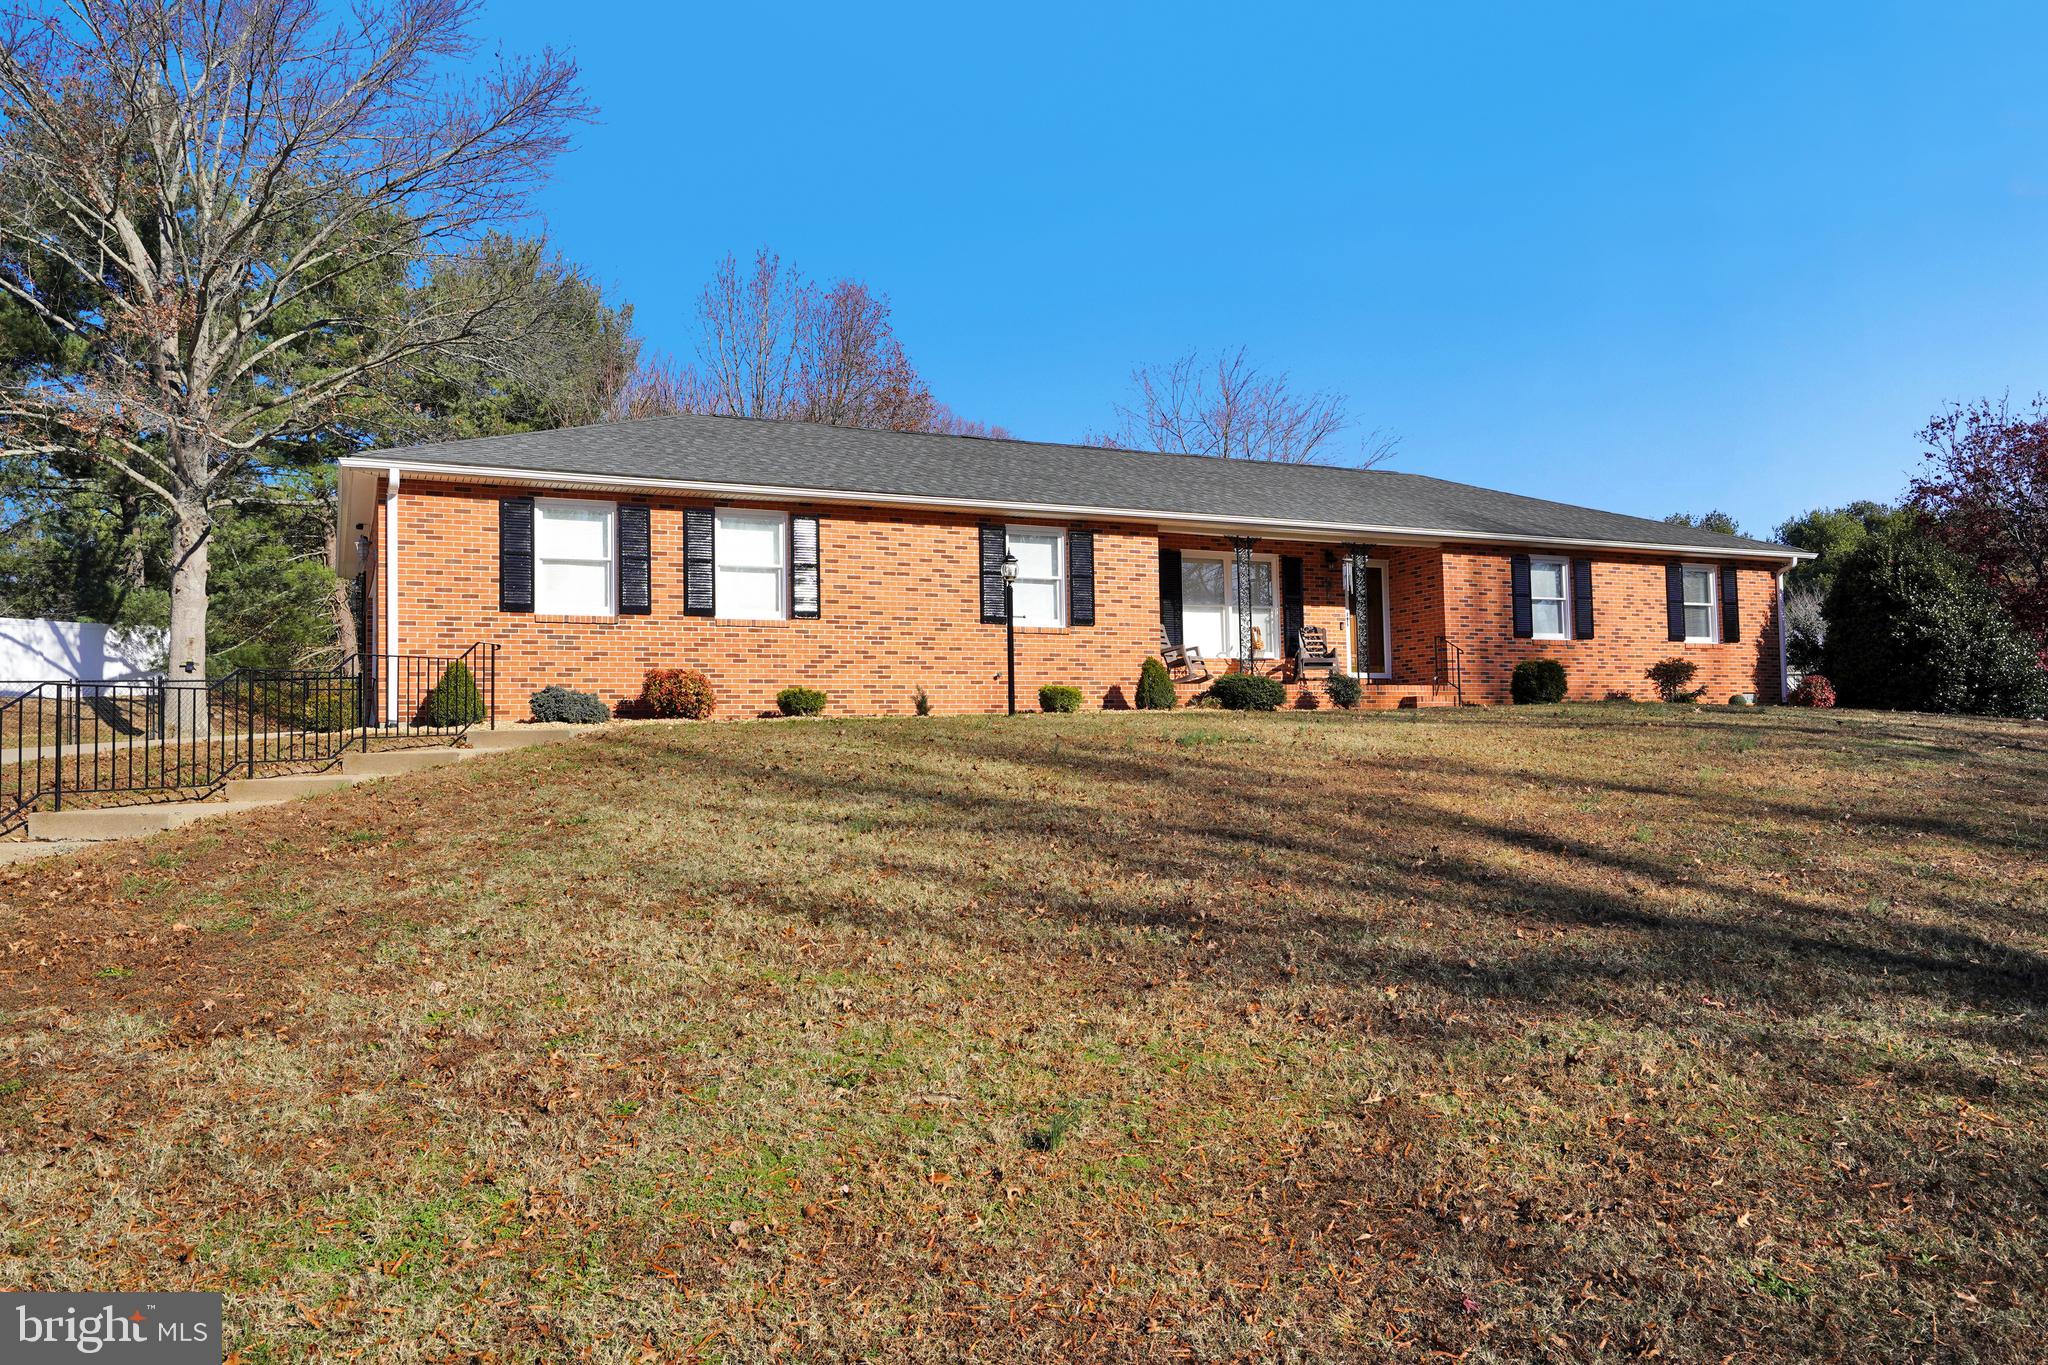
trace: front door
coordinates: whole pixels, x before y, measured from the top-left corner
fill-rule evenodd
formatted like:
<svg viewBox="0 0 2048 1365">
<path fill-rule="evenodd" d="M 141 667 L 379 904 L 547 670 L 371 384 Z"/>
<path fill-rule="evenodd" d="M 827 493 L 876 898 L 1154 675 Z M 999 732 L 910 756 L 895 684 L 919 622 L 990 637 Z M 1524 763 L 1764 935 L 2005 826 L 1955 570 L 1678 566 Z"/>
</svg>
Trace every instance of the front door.
<svg viewBox="0 0 2048 1365">
<path fill-rule="evenodd" d="M 1360 676 L 1382 679 L 1390 677 L 1390 636 L 1385 563 L 1378 560 L 1367 560 L 1362 571 L 1362 581 L 1354 581 L 1351 586 L 1352 618 L 1350 624 L 1354 672 Z"/>
</svg>

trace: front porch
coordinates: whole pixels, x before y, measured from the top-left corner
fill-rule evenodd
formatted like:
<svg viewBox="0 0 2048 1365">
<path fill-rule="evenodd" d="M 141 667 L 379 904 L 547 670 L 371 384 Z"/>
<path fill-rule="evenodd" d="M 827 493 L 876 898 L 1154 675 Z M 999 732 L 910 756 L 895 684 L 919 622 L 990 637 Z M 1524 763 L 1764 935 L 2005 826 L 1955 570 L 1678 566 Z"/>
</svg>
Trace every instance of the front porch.
<svg viewBox="0 0 2048 1365">
<path fill-rule="evenodd" d="M 1162 639 L 1199 659 L 1211 678 L 1195 677 L 1193 668 L 1175 670 L 1176 689 L 1183 704 L 1205 692 L 1216 674 L 1250 671 L 1282 680 L 1290 709 L 1315 709 L 1332 705 L 1322 687 L 1327 671 L 1302 666 L 1302 631 L 1319 632 L 1336 661 L 1334 667 L 1357 678 L 1363 691 L 1359 709 L 1403 709 L 1460 704 L 1462 676 L 1457 648 L 1445 638 L 1442 555 L 1439 546 L 1363 546 L 1250 538 L 1165 535 L 1160 540 L 1160 611 Z"/>
</svg>

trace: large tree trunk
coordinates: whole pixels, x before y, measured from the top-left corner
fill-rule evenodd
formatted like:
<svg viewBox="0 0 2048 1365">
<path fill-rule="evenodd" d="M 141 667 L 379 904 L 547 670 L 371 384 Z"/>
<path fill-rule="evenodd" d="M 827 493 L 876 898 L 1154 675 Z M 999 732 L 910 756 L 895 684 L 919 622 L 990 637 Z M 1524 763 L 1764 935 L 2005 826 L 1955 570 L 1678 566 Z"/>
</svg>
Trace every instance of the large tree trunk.
<svg viewBox="0 0 2048 1365">
<path fill-rule="evenodd" d="M 170 730 L 189 738 L 203 737 L 207 732 L 206 676 L 208 581 L 212 511 L 200 497 L 183 498 L 173 507 L 168 655 L 172 701 L 168 708 Z"/>
<path fill-rule="evenodd" d="M 343 661 L 358 651 L 358 627 L 351 599 L 351 581 L 336 574 L 330 593 L 330 613 L 335 629 L 337 657 Z M 336 518 L 330 510 L 323 520 L 323 547 L 329 566 L 337 562 L 337 537 Z"/>
</svg>

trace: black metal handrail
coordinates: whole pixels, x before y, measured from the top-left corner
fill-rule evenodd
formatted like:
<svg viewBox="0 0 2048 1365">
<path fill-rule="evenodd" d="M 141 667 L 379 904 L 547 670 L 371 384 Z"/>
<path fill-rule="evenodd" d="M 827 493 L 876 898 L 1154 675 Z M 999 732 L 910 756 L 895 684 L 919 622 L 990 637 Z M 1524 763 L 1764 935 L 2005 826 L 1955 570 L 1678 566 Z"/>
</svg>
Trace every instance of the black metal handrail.
<svg viewBox="0 0 2048 1365">
<path fill-rule="evenodd" d="M 1463 706 L 1463 650 L 1446 636 L 1438 635 L 1435 639 L 1436 662 L 1435 687 L 1452 687 L 1458 706 Z"/>
<path fill-rule="evenodd" d="M 458 737 L 477 723 L 495 724 L 496 645 L 477 644 L 457 656 L 352 656 L 330 670 L 239 669 L 202 683 L 152 678 L 106 682 L 67 680 L 23 684 L 13 695 L 0 695 L 0 834 L 18 827 L 30 811 L 81 796 L 210 796 L 232 778 L 285 769 L 315 771 L 334 766 L 352 744 L 367 749 L 372 738 Z"/>
</svg>

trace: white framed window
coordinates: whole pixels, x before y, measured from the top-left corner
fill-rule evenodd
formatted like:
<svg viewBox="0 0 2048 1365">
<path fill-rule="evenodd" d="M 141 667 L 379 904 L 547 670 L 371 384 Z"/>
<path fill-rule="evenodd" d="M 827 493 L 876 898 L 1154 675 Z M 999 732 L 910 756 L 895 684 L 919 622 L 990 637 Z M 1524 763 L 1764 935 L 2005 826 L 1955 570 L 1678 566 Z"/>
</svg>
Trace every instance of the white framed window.
<svg viewBox="0 0 2048 1365">
<path fill-rule="evenodd" d="M 615 503 L 578 499 L 536 499 L 534 505 L 534 612 L 544 615 L 615 615 Z"/>
<path fill-rule="evenodd" d="M 1685 638 L 1687 643 L 1714 642 L 1719 639 L 1719 611 L 1717 573 L 1714 567 L 1688 564 L 1682 567 L 1683 604 Z"/>
<path fill-rule="evenodd" d="M 1570 562 L 1562 558 L 1532 557 L 1530 561 L 1530 590 L 1533 639 L 1564 640 L 1571 637 Z"/>
<path fill-rule="evenodd" d="M 1017 560 L 1017 575 L 1012 586 L 1012 607 L 1015 625 L 1027 627 L 1062 627 L 1066 625 L 1065 534 L 1061 529 L 1032 526 L 1013 526 L 1006 528 L 1007 552 Z"/>
<path fill-rule="evenodd" d="M 1276 658 L 1282 646 L 1276 591 L 1279 559 L 1271 555 L 1255 555 L 1251 561 L 1250 601 L 1241 603 L 1233 557 L 1185 552 L 1182 557 L 1182 610 L 1184 643 L 1214 658 L 1235 658 L 1240 647 L 1239 620 L 1248 613 L 1253 632 L 1255 655 L 1260 658 Z"/>
<path fill-rule="evenodd" d="M 717 617 L 724 619 L 781 620 L 788 616 L 788 525 L 786 513 L 720 508 L 715 513 L 714 552 L 714 586 Z"/>
</svg>

